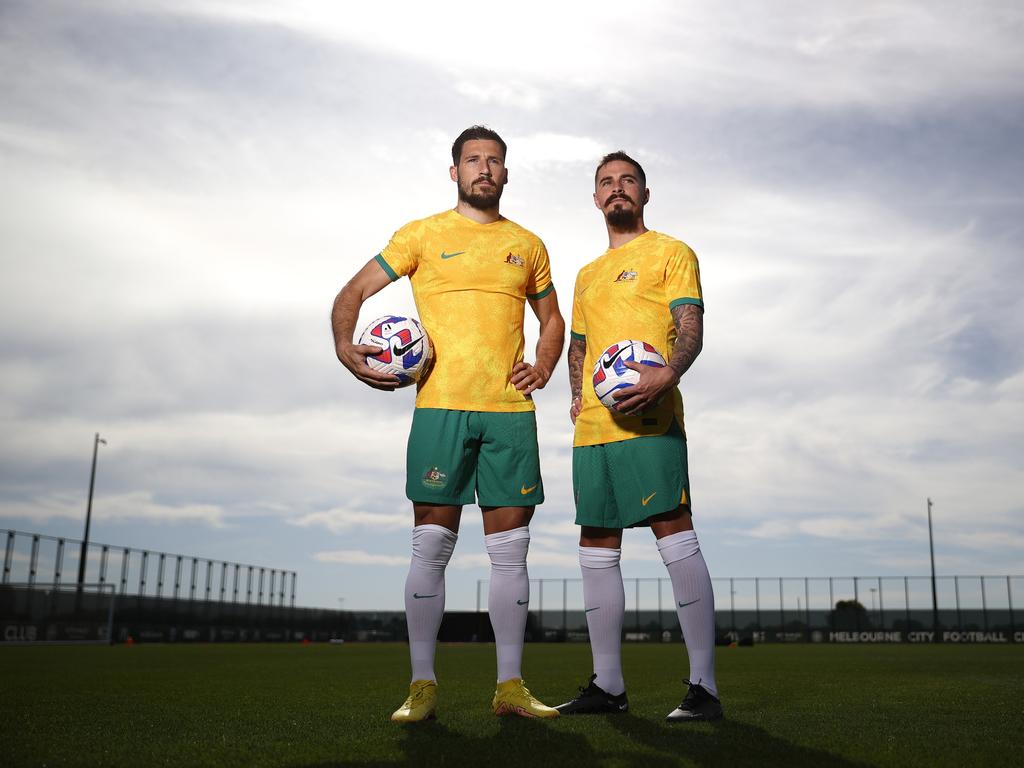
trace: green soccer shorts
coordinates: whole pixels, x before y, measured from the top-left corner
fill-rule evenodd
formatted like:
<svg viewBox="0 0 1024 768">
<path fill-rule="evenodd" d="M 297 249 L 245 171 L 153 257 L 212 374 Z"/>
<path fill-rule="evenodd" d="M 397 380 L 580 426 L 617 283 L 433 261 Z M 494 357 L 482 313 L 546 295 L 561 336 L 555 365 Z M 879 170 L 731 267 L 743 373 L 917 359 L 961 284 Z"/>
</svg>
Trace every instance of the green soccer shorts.
<svg viewBox="0 0 1024 768">
<path fill-rule="evenodd" d="M 647 525 L 650 517 L 672 511 L 682 504 L 690 505 L 686 440 L 675 421 L 664 435 L 638 437 L 622 441 L 597 445 L 574 447 L 572 471 L 577 525 L 617 529 Z"/>
<path fill-rule="evenodd" d="M 540 471 L 535 412 L 487 412 L 416 408 L 408 442 L 406 496 L 414 502 L 454 505 L 478 504 L 483 507 L 514 506 L 532 506 L 544 502 L 543 485 Z"/>
</svg>

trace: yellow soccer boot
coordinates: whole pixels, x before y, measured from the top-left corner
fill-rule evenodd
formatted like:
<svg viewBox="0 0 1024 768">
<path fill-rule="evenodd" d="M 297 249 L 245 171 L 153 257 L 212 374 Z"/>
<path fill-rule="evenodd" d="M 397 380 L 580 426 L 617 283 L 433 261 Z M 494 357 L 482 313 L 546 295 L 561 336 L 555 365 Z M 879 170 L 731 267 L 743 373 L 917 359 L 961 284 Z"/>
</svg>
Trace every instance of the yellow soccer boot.
<svg viewBox="0 0 1024 768">
<path fill-rule="evenodd" d="M 535 698 L 526 687 L 524 681 L 518 678 L 514 678 L 503 682 L 498 683 L 492 703 L 492 709 L 496 715 L 516 715 L 524 717 L 549 718 L 559 717 L 559 713 L 556 709 L 546 706 Z"/>
<path fill-rule="evenodd" d="M 391 721 L 405 723 L 419 722 L 436 718 L 437 694 L 437 683 L 432 680 L 416 680 L 411 683 L 409 695 L 401 707 L 391 715 Z"/>
</svg>

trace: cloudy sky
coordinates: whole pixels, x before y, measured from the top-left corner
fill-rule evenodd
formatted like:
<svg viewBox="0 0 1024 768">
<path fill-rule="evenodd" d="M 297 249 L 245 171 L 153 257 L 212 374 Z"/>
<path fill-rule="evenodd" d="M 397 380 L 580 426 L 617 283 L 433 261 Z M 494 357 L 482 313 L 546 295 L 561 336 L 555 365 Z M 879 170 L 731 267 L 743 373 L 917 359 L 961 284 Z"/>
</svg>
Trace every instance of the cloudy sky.
<svg viewBox="0 0 1024 768">
<path fill-rule="evenodd" d="M 715 577 L 927 574 L 926 497 L 934 499 L 937 570 L 946 574 L 1024 573 L 1024 305 L 1024 139 L 1024 15 L 1018 3 L 732 3 L 660 2 L 561 4 L 370 3 L 350 12 L 334 2 L 4 0 L 0 16 L 0 527 L 78 538 L 82 533 L 94 432 L 102 434 L 91 537 L 100 541 L 296 570 L 299 604 L 351 608 L 400 608 L 412 514 L 401 488 L 412 393 L 383 394 L 358 385 L 335 360 L 327 315 L 339 287 L 406 222 L 452 206 L 449 144 L 466 125 L 485 122 L 507 138 L 510 176 L 502 211 L 546 240 L 563 309 L 569 311 L 574 274 L 607 246 L 602 221 L 590 199 L 595 160 L 622 147 L 644 161 L 652 194 L 647 225 L 687 241 L 700 256 L 707 309 L 705 351 L 684 380 L 696 522 Z M 547 502 L 534 518 L 531 576 L 576 577 L 565 364 L 537 399 Z M 449 606 L 470 609 L 486 566 L 479 512 L 468 508 L 448 579 Z M 664 575 L 649 533 L 626 535 L 625 576 Z M 368 301 L 360 323 L 387 312 L 414 311 L 407 280 Z"/>
</svg>

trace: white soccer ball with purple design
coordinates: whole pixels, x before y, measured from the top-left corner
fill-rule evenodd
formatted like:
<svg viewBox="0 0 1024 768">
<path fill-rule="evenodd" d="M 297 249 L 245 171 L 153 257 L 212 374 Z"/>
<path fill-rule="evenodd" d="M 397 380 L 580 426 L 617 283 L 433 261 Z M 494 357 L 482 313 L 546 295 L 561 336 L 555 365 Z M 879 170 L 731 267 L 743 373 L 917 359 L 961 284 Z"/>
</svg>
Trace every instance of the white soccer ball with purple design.
<svg viewBox="0 0 1024 768">
<path fill-rule="evenodd" d="M 383 349 L 379 355 L 368 356 L 366 360 L 369 367 L 377 371 L 397 376 L 400 381 L 399 388 L 418 382 L 427 373 L 433 355 L 432 346 L 428 336 L 420 323 L 414 318 L 395 315 L 388 315 L 372 321 L 364 331 L 359 340 L 360 344 L 377 346 Z"/>
<path fill-rule="evenodd" d="M 639 379 L 639 372 L 625 366 L 626 361 L 654 367 L 662 367 L 666 365 L 665 358 L 651 345 L 642 341 L 628 339 L 617 342 L 606 349 L 595 363 L 592 380 L 595 393 L 601 403 L 613 411 L 617 411 L 618 402 L 613 395 L 620 390 L 635 385 Z"/>
</svg>

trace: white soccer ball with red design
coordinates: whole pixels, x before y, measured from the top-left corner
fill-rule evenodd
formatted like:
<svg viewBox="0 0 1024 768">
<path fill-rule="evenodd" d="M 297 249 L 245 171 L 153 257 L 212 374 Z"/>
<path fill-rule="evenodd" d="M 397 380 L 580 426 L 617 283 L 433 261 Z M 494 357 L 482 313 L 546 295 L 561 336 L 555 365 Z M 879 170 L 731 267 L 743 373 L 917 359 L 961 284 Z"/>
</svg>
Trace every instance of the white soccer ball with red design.
<svg viewBox="0 0 1024 768">
<path fill-rule="evenodd" d="M 400 381 L 399 388 L 418 382 L 427 373 L 433 355 L 432 346 L 428 336 L 420 323 L 414 318 L 395 315 L 387 315 L 371 322 L 360 337 L 360 344 L 377 346 L 382 349 L 380 354 L 367 357 L 366 361 L 369 367 L 375 370 L 398 377 Z"/>
<path fill-rule="evenodd" d="M 613 411 L 617 411 L 618 401 L 613 396 L 615 392 L 635 385 L 639 379 L 639 372 L 627 367 L 626 361 L 654 367 L 662 367 L 666 365 L 665 359 L 653 346 L 643 341 L 627 339 L 617 342 L 606 349 L 595 363 L 592 380 L 595 393 L 600 402 Z"/>
</svg>

